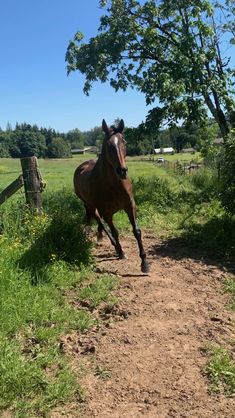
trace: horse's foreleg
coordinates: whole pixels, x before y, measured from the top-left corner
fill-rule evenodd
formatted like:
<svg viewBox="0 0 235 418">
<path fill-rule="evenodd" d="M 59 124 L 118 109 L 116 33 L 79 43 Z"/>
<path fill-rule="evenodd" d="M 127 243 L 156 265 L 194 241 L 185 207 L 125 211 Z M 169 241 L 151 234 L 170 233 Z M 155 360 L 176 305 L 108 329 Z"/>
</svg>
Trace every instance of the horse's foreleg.
<svg viewBox="0 0 235 418">
<path fill-rule="evenodd" d="M 139 255 L 142 261 L 141 264 L 141 271 L 144 273 L 148 273 L 149 271 L 149 265 L 146 259 L 146 254 L 143 247 L 141 235 L 141 231 L 137 224 L 136 219 L 135 207 L 132 207 L 127 210 L 126 211 L 133 229 L 133 233 L 137 241 L 139 250 Z"/>
</svg>

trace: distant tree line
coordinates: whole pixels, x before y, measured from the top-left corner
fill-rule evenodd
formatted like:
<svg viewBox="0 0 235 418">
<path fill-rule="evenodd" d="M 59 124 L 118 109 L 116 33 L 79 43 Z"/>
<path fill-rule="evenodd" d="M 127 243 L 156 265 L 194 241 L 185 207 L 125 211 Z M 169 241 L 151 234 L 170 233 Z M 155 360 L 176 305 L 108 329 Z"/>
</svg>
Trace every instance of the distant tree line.
<svg viewBox="0 0 235 418">
<path fill-rule="evenodd" d="M 88 131 L 82 132 L 78 129 L 71 130 L 66 133 L 57 132 L 51 128 L 40 128 L 36 125 L 32 125 L 25 123 L 21 124 L 17 123 L 14 129 L 8 123 L 5 131 L 0 128 L 0 157 L 8 157 L 17 158 L 31 156 L 35 155 L 39 158 L 66 158 L 71 157 L 71 149 L 82 149 L 87 146 L 94 147 L 99 152 L 104 137 L 101 127 L 96 127 Z M 127 154 L 131 156 L 151 154 L 154 148 L 161 148 L 171 146 L 179 153 L 183 148 L 192 148 L 206 152 L 206 149 L 211 146 L 213 140 L 219 135 L 218 130 L 218 126 L 213 120 L 209 120 L 207 124 L 203 127 L 199 127 L 194 124 L 187 126 L 173 126 L 160 130 L 147 122 L 141 124 L 137 127 L 133 128 L 127 127 L 125 130 L 125 136 L 127 143 Z"/>
<path fill-rule="evenodd" d="M 40 158 L 65 158 L 71 156 L 71 146 L 83 146 L 82 134 L 77 130 L 71 131 L 66 134 L 56 132 L 53 128 L 40 128 L 36 125 L 32 125 L 25 123 L 19 124 L 17 123 L 14 129 L 8 123 L 5 131 L 0 128 L 0 157 L 9 157 L 16 158 L 32 156 L 34 155 Z"/>
<path fill-rule="evenodd" d="M 193 123 L 189 125 L 185 125 L 179 126 L 173 125 L 166 128 L 158 130 L 153 124 L 148 122 L 148 120 L 144 123 L 140 124 L 137 128 L 127 128 L 125 132 L 125 137 L 127 141 L 127 155 L 143 155 L 152 153 L 154 148 L 174 147 L 175 152 L 179 153 L 184 149 L 192 148 L 196 151 L 205 151 L 212 146 L 214 139 L 220 135 L 218 126 L 213 119 L 208 119 L 204 124 L 204 126 L 200 126 Z"/>
</svg>

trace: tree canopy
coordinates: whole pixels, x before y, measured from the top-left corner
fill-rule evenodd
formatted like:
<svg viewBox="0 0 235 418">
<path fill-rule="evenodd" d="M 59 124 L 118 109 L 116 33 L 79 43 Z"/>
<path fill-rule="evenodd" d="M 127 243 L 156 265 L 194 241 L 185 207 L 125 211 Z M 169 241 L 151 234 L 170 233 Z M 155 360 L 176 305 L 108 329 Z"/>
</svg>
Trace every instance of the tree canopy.
<svg viewBox="0 0 235 418">
<path fill-rule="evenodd" d="M 94 81 L 109 82 L 115 90 L 125 90 L 129 87 L 136 88 L 144 94 L 148 105 L 155 102 L 157 98 L 160 105 L 156 107 L 149 113 L 149 119 L 154 120 L 155 125 L 159 127 L 163 119 L 173 123 L 184 120 L 187 124 L 193 122 L 199 123 L 204 120 L 209 111 L 217 122 L 224 137 L 228 134 L 235 121 L 234 79 L 235 71 L 230 66 L 230 58 L 225 52 L 229 44 L 233 49 L 235 29 L 234 19 L 235 7 L 235 0 L 150 0 L 146 1 L 128 0 L 101 0 L 99 4 L 104 10 L 104 14 L 101 18 L 98 34 L 85 43 L 81 32 L 77 32 L 73 40 L 69 43 L 66 55 L 68 73 L 78 70 L 85 75 L 84 93 L 88 94 Z"/>
</svg>

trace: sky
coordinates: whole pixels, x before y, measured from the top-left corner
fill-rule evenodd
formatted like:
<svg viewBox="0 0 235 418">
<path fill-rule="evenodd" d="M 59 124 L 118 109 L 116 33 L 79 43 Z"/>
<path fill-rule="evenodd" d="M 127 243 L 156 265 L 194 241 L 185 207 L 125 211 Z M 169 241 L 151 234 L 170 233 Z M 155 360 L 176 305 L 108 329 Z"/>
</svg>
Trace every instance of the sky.
<svg viewBox="0 0 235 418">
<path fill-rule="evenodd" d="M 108 84 L 95 83 L 88 97 L 83 94 L 84 77 L 78 72 L 74 72 L 67 77 L 65 55 L 68 44 L 78 30 L 84 33 L 86 42 L 92 36 L 96 36 L 99 23 L 99 18 L 103 12 L 98 7 L 98 0 L 0 0 L 1 23 L 0 28 L 0 128 L 5 129 L 8 122 L 14 127 L 16 122 L 23 123 L 36 124 L 40 127 L 53 128 L 57 131 L 64 132 L 77 128 L 84 132 L 100 125 L 103 118 L 111 125 L 116 118 L 123 118 L 126 126 L 133 127 L 144 121 L 150 107 L 146 107 L 144 95 L 134 90 L 116 93 Z"/>
</svg>

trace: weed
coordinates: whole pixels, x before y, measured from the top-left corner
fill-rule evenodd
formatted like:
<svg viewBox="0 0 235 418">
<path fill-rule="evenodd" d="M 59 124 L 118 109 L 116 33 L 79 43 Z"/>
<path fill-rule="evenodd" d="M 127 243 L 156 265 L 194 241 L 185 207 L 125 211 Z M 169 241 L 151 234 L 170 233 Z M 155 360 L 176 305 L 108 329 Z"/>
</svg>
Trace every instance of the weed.
<svg viewBox="0 0 235 418">
<path fill-rule="evenodd" d="M 228 351 L 220 347 L 213 347 L 205 347 L 204 350 L 211 357 L 207 365 L 206 364 L 205 372 L 209 379 L 210 383 L 210 391 L 218 393 L 223 393 L 232 396 L 235 392 L 235 363 Z"/>
<path fill-rule="evenodd" d="M 233 277 L 228 277 L 224 282 L 224 290 L 225 292 L 230 294 L 231 295 L 231 299 L 227 306 L 228 306 L 229 309 L 235 311 L 235 278 Z"/>
<path fill-rule="evenodd" d="M 99 365 L 97 365 L 95 369 L 95 375 L 99 378 L 103 380 L 106 380 L 110 378 L 111 376 L 110 372 L 103 367 Z"/>
<path fill-rule="evenodd" d="M 116 303 L 116 299 L 109 293 L 117 286 L 117 279 L 115 276 L 105 275 L 101 275 L 103 276 L 99 277 L 93 282 L 90 285 L 83 287 L 79 293 L 79 299 L 88 301 L 91 308 L 95 308 L 97 306 L 102 302 Z"/>
</svg>

